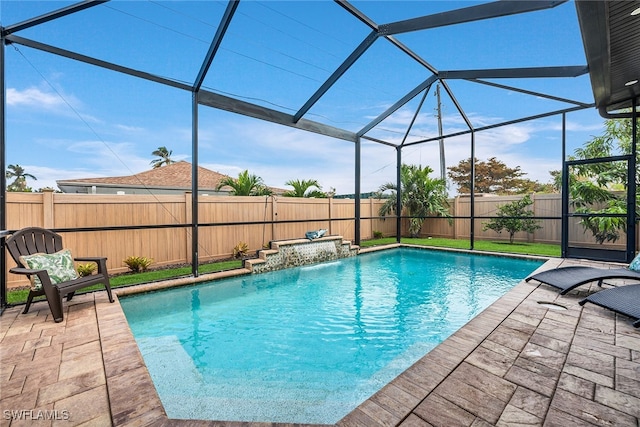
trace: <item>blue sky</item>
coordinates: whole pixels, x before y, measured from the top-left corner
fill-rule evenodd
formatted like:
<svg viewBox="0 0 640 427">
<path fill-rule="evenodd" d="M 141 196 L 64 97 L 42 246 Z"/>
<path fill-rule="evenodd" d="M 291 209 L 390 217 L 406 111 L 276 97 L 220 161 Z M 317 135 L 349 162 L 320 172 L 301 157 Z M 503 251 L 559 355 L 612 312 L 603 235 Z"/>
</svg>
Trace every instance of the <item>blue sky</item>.
<svg viewBox="0 0 640 427">
<path fill-rule="evenodd" d="M 19 164 L 39 179 L 27 182 L 35 189 L 54 185 L 57 179 L 130 175 L 150 169 L 151 152 L 161 145 L 173 150 L 173 159 L 191 161 L 191 93 L 70 60 L 18 45 L 6 47 L 7 133 L 7 164 Z M 332 1 L 246 1 L 242 1 L 204 83 L 204 89 L 293 114 L 371 31 Z M 194 81 L 227 3 L 223 2 L 115 1 L 17 33 L 23 37 L 187 83 Z M 205 107 L 199 107 L 200 165 L 233 176 L 246 169 L 262 177 L 268 185 L 284 188 L 289 179 L 317 179 L 326 191 L 332 186 L 339 193 L 354 192 L 354 144 Z M 586 65 L 573 1 L 548 10 L 397 35 L 399 40 L 439 70 Z M 305 118 L 352 131 L 358 130 L 431 75 L 426 69 L 380 38 L 307 114 Z M 557 116 L 476 133 L 476 158 L 496 157 L 512 167 L 520 166 L 529 178 L 548 183 L 550 171 L 561 167 L 561 117 Z M 460 80 L 447 81 L 472 124 L 477 127 L 572 106 L 568 104 Z M 354 5 L 379 24 L 481 4 L 477 2 L 435 1 L 353 1 Z M 362 150 L 362 191 L 371 191 L 395 178 L 395 149 L 364 140 Z M 494 80 L 495 82 L 589 103 L 593 100 L 588 74 L 577 78 Z M 567 115 L 567 147 L 569 153 L 602 130 L 604 122 L 593 108 Z M 3 27 L 72 4 L 64 1 L 0 1 L 0 19 Z M 393 142 L 401 141 L 420 101 L 418 96 L 370 132 L 371 136 Z M 436 101 L 433 89 L 429 94 L 407 141 L 437 136 Z M 437 141 L 403 149 L 404 162 L 431 166 L 440 175 Z M 444 134 L 465 130 L 466 125 L 445 90 L 441 91 Z M 445 140 L 446 164 L 451 167 L 470 155 L 469 135 Z"/>
</svg>

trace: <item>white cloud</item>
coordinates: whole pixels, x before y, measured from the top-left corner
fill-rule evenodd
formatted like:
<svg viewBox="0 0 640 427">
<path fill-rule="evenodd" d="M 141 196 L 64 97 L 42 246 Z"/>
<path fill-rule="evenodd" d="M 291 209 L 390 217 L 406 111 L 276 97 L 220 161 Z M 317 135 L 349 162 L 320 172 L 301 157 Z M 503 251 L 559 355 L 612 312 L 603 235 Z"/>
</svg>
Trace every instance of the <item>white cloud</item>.
<svg viewBox="0 0 640 427">
<path fill-rule="evenodd" d="M 138 133 L 146 131 L 147 130 L 143 127 L 133 126 L 121 124 L 117 124 L 116 123 L 115 128 L 128 133 Z"/>
<path fill-rule="evenodd" d="M 37 179 L 37 181 L 27 179 L 27 184 L 35 190 L 48 187 L 58 190 L 56 180 L 63 179 L 76 179 L 99 176 L 95 174 L 92 170 L 75 170 L 71 169 L 67 170 L 63 169 L 58 169 L 44 166 L 30 165 L 25 165 L 24 167 L 26 172 L 34 175 Z"/>
<path fill-rule="evenodd" d="M 568 132 L 577 131 L 598 131 L 595 133 L 599 133 L 604 130 L 604 126 L 603 122 L 595 123 L 597 122 L 590 123 L 586 123 L 567 120 L 566 123 L 566 129 Z M 561 131 L 562 129 L 562 124 L 558 122 L 554 122 L 550 129 Z"/>
<path fill-rule="evenodd" d="M 218 163 L 202 163 L 202 161 L 199 165 L 207 169 L 218 172 L 222 174 L 230 176 L 235 178 L 246 169 L 239 167 L 240 166 Z"/>
<path fill-rule="evenodd" d="M 355 147 L 353 143 L 228 113 L 216 111 L 211 116 L 203 114 L 199 131 L 199 160 L 201 166 L 234 177 L 245 170 L 262 177 L 267 185 L 288 189 L 284 183 L 291 179 L 317 179 L 326 191 L 333 186 L 341 194 L 354 193 Z M 133 126 L 124 121 L 109 127 L 111 140 L 39 140 L 43 145 L 58 152 L 68 152 L 59 169 L 30 167 L 27 171 L 37 176 L 38 180 L 33 187 L 55 186 L 55 180 L 104 176 L 118 176 L 135 174 L 150 169 L 151 151 L 162 145 L 173 151 L 172 159 L 191 161 L 191 130 L 189 126 L 154 127 L 147 125 Z M 476 133 L 476 156 L 484 160 L 494 156 L 511 167 L 520 166 L 529 178 L 545 182 L 549 181 L 549 170 L 558 169 L 560 159 L 548 158 L 548 150 L 542 150 L 533 157 L 525 152 L 537 141 L 545 147 L 553 147 L 557 140 L 549 141 L 549 135 L 558 134 L 556 121 L 541 120 L 502 127 Z M 363 192 L 374 191 L 382 184 L 396 180 L 396 149 L 363 139 L 362 143 L 361 188 Z M 434 169 L 434 176 L 440 176 L 438 141 L 405 147 L 402 152 L 403 163 L 427 165 Z M 447 139 L 445 156 L 449 167 L 470 156 L 470 134 Z M 400 140 L 413 113 L 406 111 L 383 124 L 396 131 L 395 141 Z M 435 117 L 424 112 L 412 132 L 418 135 L 436 135 Z M 453 116 L 447 119 L 446 131 L 466 129 L 460 117 Z M 495 122 L 494 118 L 477 116 L 473 119 Z"/>
<path fill-rule="evenodd" d="M 119 142 L 121 143 L 98 141 L 81 141 L 77 142 L 70 142 L 67 146 L 67 150 L 77 154 L 79 159 L 83 159 L 83 164 L 92 170 L 104 176 L 108 176 L 131 175 L 149 169 L 151 156 L 147 157 L 141 157 L 135 153 L 134 144 L 127 142 Z"/>
<path fill-rule="evenodd" d="M 7 100 L 7 105 L 12 106 L 26 106 L 32 108 L 54 109 L 65 105 L 64 101 L 57 93 L 43 91 L 35 87 L 31 87 L 21 91 L 14 88 L 8 88 L 6 92 Z"/>
<path fill-rule="evenodd" d="M 94 116 L 83 112 L 83 104 L 79 99 L 72 95 L 61 92 L 56 92 L 44 90 L 33 86 L 23 90 L 12 88 L 8 88 L 6 92 L 7 96 L 7 105 L 10 107 L 24 107 L 31 111 L 42 111 L 56 115 L 76 118 L 86 123 L 102 123 L 102 121 Z"/>
<path fill-rule="evenodd" d="M 353 143 L 255 120 L 231 116 L 221 120 L 214 120 L 203 131 L 212 136 L 211 144 L 201 150 L 200 161 L 203 166 L 234 177 L 246 169 L 263 178 L 268 185 L 285 188 L 284 183 L 290 179 L 318 179 L 325 190 L 334 187 L 340 193 L 353 193 L 354 187 L 355 152 Z M 476 133 L 476 156 L 484 160 L 494 156 L 512 167 L 521 166 L 528 178 L 546 182 L 550 179 L 547 171 L 558 168 L 559 159 L 548 159 L 543 156 L 549 153 L 541 152 L 539 158 L 531 159 L 525 152 L 525 147 L 540 138 L 547 138 L 544 134 L 552 126 L 548 123 L 538 121 L 521 123 Z M 363 192 L 376 190 L 381 184 L 396 180 L 396 152 L 394 148 L 363 140 L 361 170 L 361 188 Z M 419 164 L 433 168 L 435 177 L 440 175 L 438 141 L 405 147 L 402 152 L 402 162 L 412 164 Z M 445 144 L 445 154 L 447 166 L 452 166 L 469 157 L 471 136 L 469 134 L 446 139 Z M 401 140 L 400 129 L 405 129 L 411 118 L 409 113 L 405 112 L 384 125 L 388 127 L 397 123 L 398 134 L 396 142 Z M 462 123 L 459 117 L 450 119 L 449 130 Z M 415 133 L 435 132 L 433 129 L 415 127 Z M 487 120 L 496 121 L 488 116 Z"/>
</svg>

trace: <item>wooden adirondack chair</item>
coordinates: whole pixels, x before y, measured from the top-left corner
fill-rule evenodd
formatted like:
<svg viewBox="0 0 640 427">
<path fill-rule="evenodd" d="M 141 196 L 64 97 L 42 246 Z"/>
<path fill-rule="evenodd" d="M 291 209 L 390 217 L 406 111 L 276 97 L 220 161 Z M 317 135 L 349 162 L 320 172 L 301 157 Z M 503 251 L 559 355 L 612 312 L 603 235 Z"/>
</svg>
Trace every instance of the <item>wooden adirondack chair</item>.
<svg viewBox="0 0 640 427">
<path fill-rule="evenodd" d="M 74 258 L 75 261 L 95 262 L 97 266 L 97 273 L 82 277 L 77 276 L 73 267 L 73 261 L 70 257 L 70 252 L 63 252 L 62 237 L 58 234 L 46 229 L 35 227 L 29 227 L 16 232 L 9 237 L 6 242 L 7 249 L 18 266 L 10 269 L 10 273 L 27 275 L 31 278 L 33 286 L 29 293 L 26 305 L 23 313 L 27 313 L 35 296 L 45 295 L 54 318 L 55 322 L 61 322 L 64 317 L 63 312 L 62 299 L 65 295 L 69 302 L 77 290 L 100 283 L 104 285 L 111 303 L 113 299 L 106 264 L 107 257 L 90 257 Z M 29 264 L 45 259 L 57 264 L 48 270 L 43 268 L 29 268 Z M 61 259 L 67 264 L 64 268 L 65 274 L 57 275 L 59 263 Z M 60 281 L 60 277 L 67 277 L 67 279 Z M 39 254 L 44 256 L 38 258 Z"/>
</svg>

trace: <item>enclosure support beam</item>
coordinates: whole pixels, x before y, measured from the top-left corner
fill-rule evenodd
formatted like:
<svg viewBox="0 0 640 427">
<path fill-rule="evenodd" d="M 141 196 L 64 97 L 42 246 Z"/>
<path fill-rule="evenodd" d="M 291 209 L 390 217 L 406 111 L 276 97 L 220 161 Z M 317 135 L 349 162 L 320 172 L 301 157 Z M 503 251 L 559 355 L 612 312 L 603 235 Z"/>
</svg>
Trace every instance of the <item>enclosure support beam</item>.
<svg viewBox="0 0 640 427">
<path fill-rule="evenodd" d="M 49 13 L 38 16 L 4 28 L 2 33 L 6 35 L 54 20 L 83 10 L 89 8 L 108 2 L 110 0 L 93 0 L 89 1 L 84 1 L 59 9 Z"/>
<path fill-rule="evenodd" d="M 366 51 L 378 38 L 378 34 L 376 31 L 372 31 L 363 41 L 322 85 L 300 109 L 293 117 L 294 123 L 298 122 L 308 111 L 337 81 Z"/>
<path fill-rule="evenodd" d="M 194 83 L 193 90 L 196 91 L 200 90 L 206 75 L 218 50 L 225 35 L 229 25 L 239 4 L 239 0 L 230 0 L 214 37 L 198 75 Z"/>
<path fill-rule="evenodd" d="M 542 93 L 519 88 L 512 86 L 500 84 L 493 82 L 483 80 L 474 78 L 468 79 L 468 81 L 489 86 L 516 92 L 538 97 L 544 98 L 556 101 L 561 102 L 577 105 L 583 107 L 589 107 L 590 105 L 586 103 L 578 101 L 546 94 Z"/>
<path fill-rule="evenodd" d="M 411 130 L 421 110 L 429 90 L 425 90 L 423 95 L 416 110 L 408 127 L 404 135 L 401 143 L 400 146 L 403 146 L 406 141 Z"/>
<path fill-rule="evenodd" d="M 360 245 L 361 239 L 361 202 L 360 198 L 361 188 L 361 140 L 362 139 L 358 138 L 355 144 L 355 192 L 354 202 L 355 204 L 354 208 L 355 224 L 354 236 L 356 245 Z"/>
<path fill-rule="evenodd" d="M 572 107 L 565 109 L 550 112 L 527 117 L 522 118 L 499 123 L 476 128 L 475 131 L 478 132 L 519 123 L 553 116 L 565 113 L 582 110 L 587 108 L 591 108 L 596 105 L 592 103 L 584 107 L 580 106 Z M 435 137 L 429 138 L 405 144 L 405 146 L 409 146 L 434 141 L 438 140 L 442 137 L 439 136 Z M 466 130 L 445 135 L 441 138 L 449 138 L 464 135 L 471 133 L 471 130 Z"/>
<path fill-rule="evenodd" d="M 192 89 L 189 85 L 148 73 L 122 66 L 70 51 L 14 35 L 10 35 L 5 38 L 8 43 L 18 44 L 81 62 L 118 72 L 147 80 L 173 87 L 189 91 Z"/>
<path fill-rule="evenodd" d="M 637 147 L 637 122 L 638 118 L 637 107 L 638 98 L 632 98 L 632 127 L 632 141 L 631 152 L 629 158 L 627 181 L 628 185 L 627 218 L 627 262 L 631 262 L 635 256 L 636 242 L 636 213 L 637 201 L 636 188 L 637 184 L 636 181 L 637 163 L 636 159 Z"/>
<path fill-rule="evenodd" d="M 338 4 L 371 29 L 377 32 L 378 28 L 377 24 L 358 9 L 347 1 L 345 0 L 333 0 Z"/>
<path fill-rule="evenodd" d="M 489 78 L 550 78 L 577 77 L 588 73 L 588 65 L 582 65 L 580 66 L 566 66 L 544 67 L 513 68 L 503 69 L 488 69 L 466 70 L 439 71 L 438 76 L 442 79 L 466 79 Z"/>
<path fill-rule="evenodd" d="M 533 0 L 526 1 L 498 1 L 454 10 L 386 24 L 380 25 L 379 27 L 382 34 L 397 34 L 464 23 L 535 11 L 544 9 L 553 8 L 567 1 L 568 0 L 549 0 L 545 1 Z"/>
<path fill-rule="evenodd" d="M 307 131 L 347 141 L 356 142 L 357 136 L 355 133 L 345 130 L 340 129 L 310 120 L 302 119 L 295 123 L 292 115 L 218 94 L 208 91 L 200 90 L 198 99 L 200 104 L 203 105 L 258 119 Z"/>
<path fill-rule="evenodd" d="M 192 275 L 198 278 L 198 266 L 199 260 L 198 256 L 199 240 L 199 231 L 198 227 L 199 223 L 198 212 L 198 131 L 198 110 L 199 106 L 198 99 L 198 91 L 192 92 L 192 210 L 192 222 L 191 226 L 192 240 Z"/>
<path fill-rule="evenodd" d="M 566 258 L 568 254 L 568 225 L 569 203 L 569 184 L 568 167 L 566 163 L 566 113 L 562 113 L 562 159 L 561 192 L 562 196 L 561 209 L 561 254 L 562 258 Z"/>
<path fill-rule="evenodd" d="M 3 234 L 6 229 L 6 178 L 5 174 L 6 168 L 6 131 L 6 105 L 5 70 L 5 44 L 4 29 L 0 27 L 0 169 L 2 172 L 0 175 L 0 269 L 0 312 L 1 314 L 7 304 L 7 293 L 6 282 L 7 284 L 6 269 L 7 263 L 5 245 L 5 237 Z"/>
<path fill-rule="evenodd" d="M 475 131 L 471 127 L 471 147 L 470 154 L 471 158 L 470 165 L 470 250 L 474 250 L 475 230 Z"/>
<path fill-rule="evenodd" d="M 396 239 L 397 243 L 401 243 L 401 230 L 402 224 L 401 220 L 402 202 L 402 183 L 401 178 L 402 156 L 402 145 L 396 147 L 396 163 L 397 163 L 396 167 L 397 171 L 396 178 L 396 185 L 397 189 L 396 194 Z"/>
<path fill-rule="evenodd" d="M 445 80 L 441 80 L 442 85 L 470 130 L 471 136 L 470 171 L 470 246 L 470 250 L 474 250 L 475 236 L 475 130 L 470 120 L 455 97 Z M 439 139 L 443 138 L 440 134 Z"/>
<path fill-rule="evenodd" d="M 230 0 L 216 32 L 200 70 L 194 82 L 192 90 L 192 187 L 191 229 L 192 255 L 192 273 L 193 277 L 198 277 L 199 255 L 199 184 L 198 176 L 199 160 L 198 154 L 199 140 L 199 92 L 207 73 L 218 50 L 230 23 L 239 4 L 239 0 Z"/>
<path fill-rule="evenodd" d="M 396 111 L 424 90 L 428 91 L 432 84 L 437 80 L 437 76 L 433 75 L 427 79 L 403 97 L 372 121 L 359 131 L 357 133 L 358 136 L 363 136 L 377 125 Z"/>
<path fill-rule="evenodd" d="M 356 134 L 352 132 L 309 120 L 301 119 L 295 123 L 292 115 L 281 112 L 207 91 L 199 91 L 199 100 L 200 104 L 227 111 L 308 131 L 343 140 L 355 142 Z M 192 87 L 186 84 L 104 61 L 13 35 L 6 36 L 7 43 L 13 43 L 25 46 L 107 69 L 158 83 L 184 90 L 192 91 Z"/>
<path fill-rule="evenodd" d="M 436 75 L 438 71 L 430 64 L 417 54 L 391 35 L 381 35 L 388 41 L 398 48 L 410 57 Z M 378 32 L 378 25 L 354 6 L 345 0 L 333 0 L 338 4 L 371 29 Z"/>
</svg>

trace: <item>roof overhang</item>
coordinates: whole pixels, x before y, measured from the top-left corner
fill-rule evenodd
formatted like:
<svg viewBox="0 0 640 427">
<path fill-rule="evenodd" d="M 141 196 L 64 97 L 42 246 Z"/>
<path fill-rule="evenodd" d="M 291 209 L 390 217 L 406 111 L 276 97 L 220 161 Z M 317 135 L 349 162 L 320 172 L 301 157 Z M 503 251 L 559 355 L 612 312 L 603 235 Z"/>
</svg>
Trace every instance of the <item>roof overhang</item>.
<svg viewBox="0 0 640 427">
<path fill-rule="evenodd" d="M 632 108 L 633 100 L 640 96 L 640 13 L 631 14 L 640 8 L 640 0 L 619 1 L 587 0 L 576 0 L 576 6 L 596 106 L 603 117 L 624 117 L 630 114 L 616 114 L 615 112 Z"/>
</svg>

